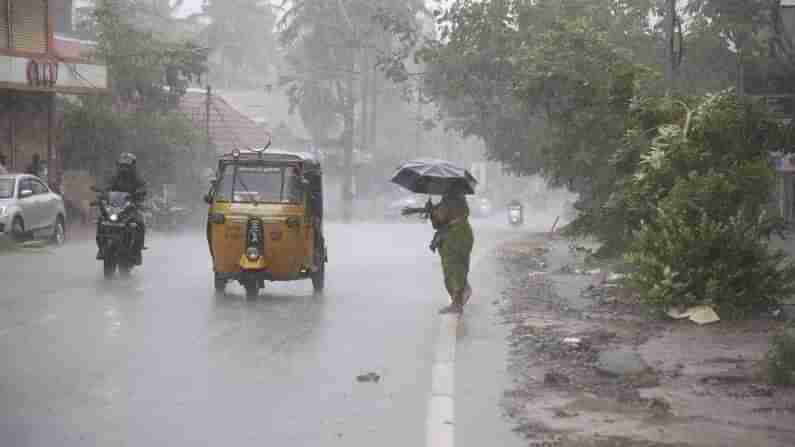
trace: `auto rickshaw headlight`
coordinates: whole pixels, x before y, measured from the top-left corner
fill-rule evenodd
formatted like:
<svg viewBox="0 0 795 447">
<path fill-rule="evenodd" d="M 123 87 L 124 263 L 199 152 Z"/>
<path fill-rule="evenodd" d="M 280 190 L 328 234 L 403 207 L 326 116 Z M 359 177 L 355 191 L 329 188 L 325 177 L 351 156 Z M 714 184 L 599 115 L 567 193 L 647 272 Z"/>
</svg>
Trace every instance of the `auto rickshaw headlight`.
<svg viewBox="0 0 795 447">
<path fill-rule="evenodd" d="M 295 217 L 290 217 L 286 219 L 286 225 L 290 228 L 295 228 L 299 227 L 301 222 L 299 218 Z"/>
<path fill-rule="evenodd" d="M 109 218 L 112 222 L 116 222 L 118 219 L 118 215 L 116 214 L 111 214 L 109 217 Z"/>
<path fill-rule="evenodd" d="M 246 251 L 246 256 L 249 260 L 254 261 L 256 261 L 260 256 L 260 252 L 258 248 L 256 247 L 249 247 Z"/>
</svg>

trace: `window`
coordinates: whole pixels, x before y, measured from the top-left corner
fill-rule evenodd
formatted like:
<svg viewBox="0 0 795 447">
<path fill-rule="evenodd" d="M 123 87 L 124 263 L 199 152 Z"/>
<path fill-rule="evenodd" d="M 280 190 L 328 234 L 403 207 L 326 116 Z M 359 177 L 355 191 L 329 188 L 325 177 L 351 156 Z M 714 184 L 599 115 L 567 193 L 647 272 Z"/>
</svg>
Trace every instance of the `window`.
<svg viewBox="0 0 795 447">
<path fill-rule="evenodd" d="M 0 48 L 9 48 L 9 21 L 8 17 L 9 7 L 9 0 L 0 0 Z"/>
<path fill-rule="evenodd" d="M 25 191 L 32 191 L 35 193 L 32 183 L 33 183 L 31 179 L 25 178 L 26 179 L 21 179 L 19 183 L 19 194 L 21 199 L 22 192 Z"/>
<path fill-rule="evenodd" d="M 5 47 L 39 53 L 47 53 L 47 31 L 48 13 L 47 0 L 0 0 L 0 14 L 5 20 L 5 31 L 3 39 L 5 39 Z"/>
<path fill-rule="evenodd" d="M 236 165 L 230 164 L 223 167 L 216 193 L 216 199 L 221 201 L 271 203 L 297 203 L 301 201 L 303 192 L 300 176 L 296 167 L 271 166 L 238 164 Z"/>
<path fill-rule="evenodd" d="M 44 194 L 49 192 L 49 191 L 48 187 L 38 180 L 33 180 L 31 181 L 34 194 Z"/>
<path fill-rule="evenodd" d="M 8 199 L 14 197 L 14 182 L 13 178 L 5 178 L 0 180 L 0 199 Z"/>
</svg>

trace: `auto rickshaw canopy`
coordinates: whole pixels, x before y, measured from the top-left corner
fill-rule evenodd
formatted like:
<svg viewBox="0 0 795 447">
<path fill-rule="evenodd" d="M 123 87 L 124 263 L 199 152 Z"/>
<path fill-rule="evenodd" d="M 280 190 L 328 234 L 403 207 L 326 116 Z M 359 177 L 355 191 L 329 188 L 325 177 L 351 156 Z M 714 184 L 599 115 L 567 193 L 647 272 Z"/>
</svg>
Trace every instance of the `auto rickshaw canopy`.
<svg viewBox="0 0 795 447">
<path fill-rule="evenodd" d="M 219 156 L 219 161 L 224 163 L 237 161 L 246 162 L 253 162 L 260 161 L 270 164 L 295 163 L 301 163 L 306 171 L 321 171 L 321 166 L 320 162 L 316 156 L 310 153 L 302 152 L 290 152 L 281 150 L 269 149 L 250 149 L 242 150 L 236 149 L 231 152 Z"/>
</svg>

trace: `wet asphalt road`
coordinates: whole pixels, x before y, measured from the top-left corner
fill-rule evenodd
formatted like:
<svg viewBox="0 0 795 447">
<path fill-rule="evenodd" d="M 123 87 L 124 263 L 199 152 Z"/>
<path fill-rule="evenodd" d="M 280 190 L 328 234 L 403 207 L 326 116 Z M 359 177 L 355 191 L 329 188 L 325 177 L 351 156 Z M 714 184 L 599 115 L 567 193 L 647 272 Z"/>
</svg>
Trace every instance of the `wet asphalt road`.
<svg viewBox="0 0 795 447">
<path fill-rule="evenodd" d="M 437 325 L 436 308 L 446 303 L 437 256 L 428 251 L 429 224 L 373 224 L 349 226 L 328 225 L 329 256 L 326 294 L 313 297 L 310 281 L 268 284 L 258 299 L 247 303 L 242 287 L 231 284 L 225 297 L 215 297 L 206 243 L 199 233 L 172 237 L 152 236 L 142 266 L 127 280 L 104 281 L 92 242 L 74 242 L 46 253 L 0 254 L 0 446 L 214 445 L 345 446 L 416 446 L 424 443 L 425 413 Z M 479 231 L 476 252 L 501 237 L 492 231 Z M 355 376 L 372 371 L 383 376 L 379 384 L 356 383 Z"/>
</svg>

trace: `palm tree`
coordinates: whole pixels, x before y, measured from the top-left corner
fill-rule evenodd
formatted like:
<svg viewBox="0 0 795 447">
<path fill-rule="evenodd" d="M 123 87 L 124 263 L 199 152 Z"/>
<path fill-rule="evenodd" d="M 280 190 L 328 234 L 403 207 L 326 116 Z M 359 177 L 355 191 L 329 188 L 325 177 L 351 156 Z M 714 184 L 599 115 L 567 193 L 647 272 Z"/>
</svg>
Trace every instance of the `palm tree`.
<svg viewBox="0 0 795 447">
<path fill-rule="evenodd" d="M 282 77 L 282 84 L 287 85 L 293 102 L 301 113 L 316 139 L 340 120 L 343 125 L 341 141 L 344 151 L 344 171 L 342 184 L 343 218 L 349 220 L 352 213 L 352 187 L 356 92 L 355 81 L 369 75 L 374 63 L 373 52 L 386 53 L 391 41 L 417 33 L 419 29 L 416 19 L 417 14 L 425 9 L 422 0 L 283 0 L 280 8 L 285 11 L 279 22 L 280 40 L 288 54 L 288 60 L 294 71 L 291 75 Z M 307 111 L 321 105 L 320 117 L 309 119 Z M 366 101 L 366 88 L 358 99 Z"/>
</svg>

